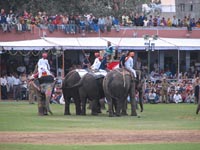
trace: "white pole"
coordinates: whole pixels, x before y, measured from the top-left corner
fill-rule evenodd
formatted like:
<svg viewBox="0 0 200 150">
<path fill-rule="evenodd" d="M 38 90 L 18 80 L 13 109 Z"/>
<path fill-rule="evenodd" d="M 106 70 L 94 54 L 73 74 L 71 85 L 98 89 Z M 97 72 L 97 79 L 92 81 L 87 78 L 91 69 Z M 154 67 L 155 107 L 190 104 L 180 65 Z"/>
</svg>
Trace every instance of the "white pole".
<svg viewBox="0 0 200 150">
<path fill-rule="evenodd" d="M 180 51 L 178 47 L 178 77 L 177 78 L 179 82 L 179 80 L 180 68 Z"/>
</svg>

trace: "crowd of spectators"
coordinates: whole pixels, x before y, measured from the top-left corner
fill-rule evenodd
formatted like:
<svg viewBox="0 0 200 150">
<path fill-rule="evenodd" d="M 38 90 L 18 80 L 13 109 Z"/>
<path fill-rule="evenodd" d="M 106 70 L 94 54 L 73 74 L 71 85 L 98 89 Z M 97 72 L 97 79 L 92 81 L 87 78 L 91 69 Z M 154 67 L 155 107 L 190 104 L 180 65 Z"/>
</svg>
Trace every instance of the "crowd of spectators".
<svg viewBox="0 0 200 150">
<path fill-rule="evenodd" d="M 146 103 L 151 103 L 155 104 L 160 103 L 197 103 L 197 99 L 195 99 L 195 95 L 196 97 L 198 96 L 200 91 L 196 88 L 199 88 L 200 84 L 199 79 L 199 71 L 197 74 L 193 73 L 192 76 L 188 76 L 190 75 L 187 73 L 182 74 L 181 72 L 178 79 L 178 76 L 173 76 L 169 75 L 169 71 L 167 71 L 158 75 L 160 76 L 156 80 L 152 77 L 152 73 L 150 76 L 150 80 L 149 80 L 145 83 L 144 92 L 144 96 L 143 98 Z M 190 77 L 192 77 L 191 78 L 187 78 Z"/>
<path fill-rule="evenodd" d="M 3 9 L 1 9 L 0 17 L 0 21 L 1 27 L 3 32 L 11 32 L 14 28 L 18 32 L 30 31 L 34 33 L 36 27 L 43 29 L 47 29 L 51 32 L 54 32 L 56 30 L 61 30 L 67 34 L 72 34 L 88 32 L 106 32 L 104 31 L 110 32 L 113 26 L 118 32 L 120 30 L 120 26 L 132 26 L 155 27 L 187 27 L 190 32 L 193 27 L 200 27 L 200 19 L 196 20 L 189 15 L 181 19 L 175 17 L 174 15 L 173 18 L 167 18 L 156 15 L 155 16 L 149 15 L 148 17 L 141 14 L 141 15 L 133 13 L 128 14 L 124 13 L 120 17 L 116 17 L 111 15 L 110 16 L 106 16 L 90 14 L 59 14 L 49 15 L 45 12 L 39 12 L 35 15 L 24 10 L 23 13 L 14 13 L 11 9 L 8 13 Z"/>
</svg>

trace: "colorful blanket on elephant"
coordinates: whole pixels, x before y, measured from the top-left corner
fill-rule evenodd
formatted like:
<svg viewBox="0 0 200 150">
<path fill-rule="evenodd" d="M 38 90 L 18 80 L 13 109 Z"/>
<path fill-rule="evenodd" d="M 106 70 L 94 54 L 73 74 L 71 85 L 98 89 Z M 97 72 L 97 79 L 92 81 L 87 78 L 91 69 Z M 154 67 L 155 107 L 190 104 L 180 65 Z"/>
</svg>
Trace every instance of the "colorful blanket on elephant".
<svg viewBox="0 0 200 150">
<path fill-rule="evenodd" d="M 115 61 L 108 63 L 107 66 L 108 69 L 111 70 L 118 68 L 119 68 L 119 61 Z"/>
<path fill-rule="evenodd" d="M 95 70 L 96 71 L 92 70 L 88 71 L 84 69 L 76 69 L 76 72 L 78 72 L 81 78 L 85 75 L 85 74 L 90 73 L 94 74 L 96 76 L 103 75 L 101 76 L 106 76 L 107 75 L 107 71 L 103 70 L 101 70 L 101 69 L 97 71 Z"/>
</svg>

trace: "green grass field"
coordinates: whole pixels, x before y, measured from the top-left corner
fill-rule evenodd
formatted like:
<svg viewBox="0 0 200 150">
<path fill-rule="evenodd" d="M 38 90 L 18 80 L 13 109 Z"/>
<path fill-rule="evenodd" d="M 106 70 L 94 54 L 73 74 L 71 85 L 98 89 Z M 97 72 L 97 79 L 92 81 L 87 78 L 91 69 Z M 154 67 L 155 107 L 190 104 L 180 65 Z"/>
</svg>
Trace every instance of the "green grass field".
<svg viewBox="0 0 200 150">
<path fill-rule="evenodd" d="M 71 106 L 71 116 L 64 116 L 64 105 L 51 105 L 51 108 L 54 114 L 53 116 L 47 116 L 41 117 L 37 115 L 37 105 L 30 105 L 26 102 L 0 102 L 0 132 L 4 132 L 8 131 L 11 132 L 63 132 L 73 131 L 114 130 L 156 130 L 200 130 L 200 115 L 195 115 L 196 105 L 192 104 L 145 104 L 143 113 L 138 112 L 141 118 L 129 116 L 121 117 L 114 117 L 110 118 L 106 112 L 106 110 L 103 110 L 103 113 L 98 116 L 90 116 L 90 110 L 87 110 L 87 116 L 76 116 L 73 103 Z M 54 149 L 58 150 L 67 149 L 86 149 L 90 150 L 91 149 L 95 150 L 102 149 L 107 150 L 116 149 L 114 150 L 123 149 L 123 150 L 130 149 L 140 149 L 144 150 L 149 149 L 157 149 L 161 150 L 170 149 L 175 149 L 179 150 L 186 149 L 190 150 L 193 149 L 200 149 L 200 144 L 190 143 L 174 143 L 166 144 L 137 144 L 115 145 L 48 145 L 36 145 L 26 144 L 0 144 L 0 150 L 10 150 L 17 149 L 23 150 L 27 149 L 32 150 L 40 149 L 44 150 L 48 149 L 49 150 Z M 128 113 L 130 114 L 130 109 L 128 109 Z"/>
</svg>

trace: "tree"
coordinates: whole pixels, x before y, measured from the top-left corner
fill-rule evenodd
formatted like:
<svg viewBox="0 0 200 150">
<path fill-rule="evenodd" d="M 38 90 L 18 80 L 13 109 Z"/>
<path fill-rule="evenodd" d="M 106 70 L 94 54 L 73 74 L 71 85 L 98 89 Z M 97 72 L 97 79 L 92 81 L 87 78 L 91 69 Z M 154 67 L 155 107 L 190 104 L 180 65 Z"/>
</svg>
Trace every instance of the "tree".
<svg viewBox="0 0 200 150">
<path fill-rule="evenodd" d="M 88 13 L 92 13 L 96 15 L 109 15 L 111 14 L 117 16 L 123 13 L 124 12 L 129 12 L 133 11 L 135 12 L 139 12 L 141 11 L 140 6 L 142 3 L 148 3 L 152 0 L 28 0 L 3 0 L 5 1 L 0 1 L 0 6 L 6 10 L 7 12 L 11 9 L 16 13 L 23 13 L 24 9 L 31 13 L 36 14 L 40 11 L 43 12 L 44 10 L 48 14 L 69 13 L 67 14 L 76 13 L 81 14 Z"/>
</svg>

